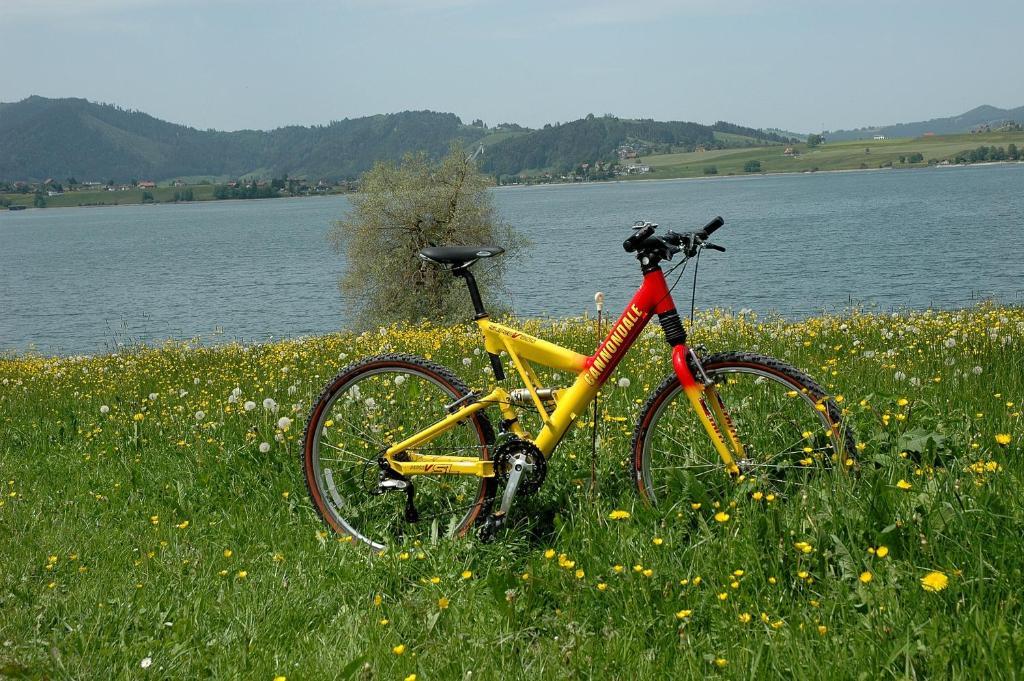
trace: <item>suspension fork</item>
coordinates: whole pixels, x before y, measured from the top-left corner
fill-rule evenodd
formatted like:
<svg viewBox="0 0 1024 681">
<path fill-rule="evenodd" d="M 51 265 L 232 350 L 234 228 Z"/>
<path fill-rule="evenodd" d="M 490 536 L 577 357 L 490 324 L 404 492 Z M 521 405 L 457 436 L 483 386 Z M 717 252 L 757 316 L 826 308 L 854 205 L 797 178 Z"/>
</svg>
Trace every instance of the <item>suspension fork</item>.
<svg viewBox="0 0 1024 681">
<path fill-rule="evenodd" d="M 696 356 L 684 343 L 673 346 L 672 362 L 676 374 L 692 408 L 699 418 L 720 457 L 729 473 L 734 475 L 740 472 L 735 461 L 744 459 L 743 449 L 724 404 L 713 383 L 707 380 Z M 696 378 L 690 368 L 688 358 L 692 360 L 700 372 L 700 379 Z"/>
</svg>

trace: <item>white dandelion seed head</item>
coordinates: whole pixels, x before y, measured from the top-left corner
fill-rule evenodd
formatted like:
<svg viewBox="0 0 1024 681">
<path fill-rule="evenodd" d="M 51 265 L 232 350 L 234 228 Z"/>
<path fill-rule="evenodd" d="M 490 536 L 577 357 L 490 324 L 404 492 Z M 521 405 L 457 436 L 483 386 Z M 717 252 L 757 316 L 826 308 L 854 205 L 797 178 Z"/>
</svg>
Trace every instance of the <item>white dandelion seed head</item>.
<svg viewBox="0 0 1024 681">
<path fill-rule="evenodd" d="M 232 396 L 237 399 L 241 396 L 242 392 L 241 388 L 236 386 L 236 387 L 232 389 L 231 393 L 231 397 Z"/>
<path fill-rule="evenodd" d="M 153 392 L 148 395 L 148 399 L 152 402 L 156 401 L 158 397 L 158 393 Z"/>
<path fill-rule="evenodd" d="M 275 434 L 275 438 L 274 438 L 278 443 L 282 443 L 285 441 L 285 437 L 283 433 L 279 432 Z"/>
<path fill-rule="evenodd" d="M 183 389 L 180 389 L 178 393 L 179 398 L 183 398 L 188 395 L 188 391 Z"/>
<path fill-rule="evenodd" d="M 464 357 L 462 360 L 462 364 L 465 366 L 470 366 L 472 362 L 472 360 L 468 357 Z"/>
<path fill-rule="evenodd" d="M 921 386 L 921 381 L 919 378 L 915 377 L 910 377 L 909 382 L 912 386 L 917 387 Z"/>
<path fill-rule="evenodd" d="M 946 348 L 952 348 L 956 346 L 956 340 L 952 337 L 948 337 L 950 338 L 945 339 L 943 343 Z"/>
<path fill-rule="evenodd" d="M 277 422 L 277 427 L 282 430 L 287 430 L 291 426 L 292 422 L 290 418 L 282 416 L 284 417 L 279 418 Z"/>
<path fill-rule="evenodd" d="M 103 414 L 108 414 L 110 410 L 109 406 L 107 405 L 101 405 L 99 409 L 100 413 Z"/>
<path fill-rule="evenodd" d="M 140 667 L 144 669 L 149 668 L 152 664 L 152 658 L 148 656 L 143 658 L 140 663 Z"/>
<path fill-rule="evenodd" d="M 197 410 L 194 415 L 195 419 L 197 422 L 202 421 L 205 417 L 206 416 L 204 411 L 200 410 Z"/>
<path fill-rule="evenodd" d="M 407 379 L 405 375 L 399 375 L 394 378 L 394 383 L 396 386 L 400 386 L 405 383 Z"/>
<path fill-rule="evenodd" d="M 200 384 L 200 380 L 197 376 L 196 378 L 194 378 L 193 383 L 194 385 L 198 385 Z"/>
<path fill-rule="evenodd" d="M 264 442 L 260 443 L 259 448 L 260 453 L 261 453 L 265 454 L 269 452 L 271 447 L 269 443 L 267 442 Z"/>
<path fill-rule="evenodd" d="M 894 374 L 894 379 L 897 381 L 903 381 L 907 378 L 905 373 L 901 371 L 896 371 Z"/>
<path fill-rule="evenodd" d="M 980 366 L 974 366 L 971 371 L 975 375 L 980 375 L 983 371 L 982 367 Z"/>
<path fill-rule="evenodd" d="M 376 402 L 373 397 L 369 397 L 364 400 L 365 406 L 369 409 L 374 409 L 376 406 Z"/>
<path fill-rule="evenodd" d="M 269 397 L 264 399 L 262 403 L 265 410 L 275 412 L 278 410 L 278 405 L 275 400 Z"/>
<path fill-rule="evenodd" d="M 247 411 L 251 411 L 257 407 L 256 403 L 250 400 L 251 401 L 246 401 L 243 405 L 244 410 Z"/>
<path fill-rule="evenodd" d="M 631 384 L 630 379 L 626 377 L 621 377 L 617 383 L 618 387 L 623 388 L 628 388 Z"/>
</svg>

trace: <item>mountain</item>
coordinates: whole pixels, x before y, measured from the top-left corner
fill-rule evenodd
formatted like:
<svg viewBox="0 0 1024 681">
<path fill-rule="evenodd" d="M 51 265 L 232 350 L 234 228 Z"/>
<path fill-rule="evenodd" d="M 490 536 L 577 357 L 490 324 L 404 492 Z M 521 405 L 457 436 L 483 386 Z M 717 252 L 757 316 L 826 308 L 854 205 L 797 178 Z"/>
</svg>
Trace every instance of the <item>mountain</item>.
<svg viewBox="0 0 1024 681">
<path fill-rule="evenodd" d="M 232 132 L 201 130 L 160 120 L 144 113 L 80 99 L 55 99 L 33 96 L 17 103 L 0 103 L 0 180 L 35 180 L 74 177 L 81 181 L 145 179 L 164 180 L 177 177 L 259 175 L 338 179 L 356 177 L 378 160 L 396 160 L 409 151 L 424 151 L 434 157 L 445 153 L 454 141 L 467 146 L 486 145 L 482 167 L 493 174 L 514 174 L 527 170 L 565 171 L 581 163 L 614 159 L 624 145 L 636 150 L 691 150 L 699 145 L 709 148 L 786 142 L 786 137 L 722 122 L 710 126 L 681 122 L 662 122 L 589 116 L 579 120 L 532 130 L 508 123 L 490 130 L 481 124 L 466 125 L 455 114 L 426 111 L 413 111 L 342 120 L 312 127 L 290 126 L 268 131 L 245 130 Z"/>
<path fill-rule="evenodd" d="M 988 105 L 983 105 L 960 115 L 917 122 L 828 132 L 825 138 L 830 141 L 844 141 L 862 139 L 869 139 L 877 135 L 883 135 L 887 137 L 919 137 L 929 132 L 937 135 L 967 133 L 980 126 L 987 125 L 993 127 L 1008 121 L 1013 121 L 1024 124 L 1024 106 L 1013 109 L 1002 109 Z"/>
<path fill-rule="evenodd" d="M 328 125 L 307 127 L 291 126 L 269 131 L 246 130 L 234 132 L 202 131 L 157 119 L 147 114 L 80 99 L 50 99 L 34 96 L 17 103 L 0 104 L 0 179 L 75 178 L 93 180 L 144 178 L 165 179 L 181 176 L 238 176 L 253 173 L 334 178 L 356 176 L 378 159 L 397 159 L 410 150 L 423 150 L 434 155 L 444 153 L 452 141 L 473 142 L 487 133 L 481 128 L 464 125 L 456 115 L 426 111 L 399 113 L 332 122 Z"/>
</svg>

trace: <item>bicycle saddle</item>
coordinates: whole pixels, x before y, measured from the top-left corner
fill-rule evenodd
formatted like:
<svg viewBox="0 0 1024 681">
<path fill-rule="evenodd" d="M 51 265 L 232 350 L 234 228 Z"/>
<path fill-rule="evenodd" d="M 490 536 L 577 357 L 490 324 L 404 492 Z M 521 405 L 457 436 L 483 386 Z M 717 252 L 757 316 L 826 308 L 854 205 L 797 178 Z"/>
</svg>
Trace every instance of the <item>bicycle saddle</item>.
<svg viewBox="0 0 1024 681">
<path fill-rule="evenodd" d="M 486 258 L 499 255 L 504 252 L 504 248 L 493 246 L 433 246 L 419 250 L 419 257 L 426 261 L 441 264 L 449 265 L 456 269 L 468 266 L 480 258 Z"/>
</svg>

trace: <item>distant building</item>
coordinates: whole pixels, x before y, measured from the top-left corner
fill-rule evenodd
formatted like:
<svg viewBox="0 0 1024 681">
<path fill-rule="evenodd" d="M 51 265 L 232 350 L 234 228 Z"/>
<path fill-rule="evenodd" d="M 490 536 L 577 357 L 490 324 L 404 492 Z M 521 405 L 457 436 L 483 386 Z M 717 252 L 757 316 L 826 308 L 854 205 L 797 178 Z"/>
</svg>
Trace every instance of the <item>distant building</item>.
<svg viewBox="0 0 1024 681">
<path fill-rule="evenodd" d="M 886 136 L 884 135 L 876 135 L 872 138 L 875 140 L 880 140 L 878 141 L 885 140 L 886 140 Z"/>
<path fill-rule="evenodd" d="M 139 181 L 137 186 L 142 189 L 152 189 L 156 188 L 156 184 L 154 181 L 145 180 Z"/>
<path fill-rule="evenodd" d="M 784 151 L 784 156 L 791 157 L 795 155 L 794 149 L 791 147 L 787 147 Z"/>
</svg>

